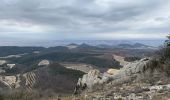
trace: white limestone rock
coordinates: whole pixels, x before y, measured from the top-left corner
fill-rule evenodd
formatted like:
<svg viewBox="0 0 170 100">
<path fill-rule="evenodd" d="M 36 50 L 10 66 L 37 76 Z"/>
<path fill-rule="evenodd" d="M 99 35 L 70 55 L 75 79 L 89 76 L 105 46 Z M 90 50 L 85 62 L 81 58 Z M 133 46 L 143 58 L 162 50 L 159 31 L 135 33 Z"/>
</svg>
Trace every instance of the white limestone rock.
<svg viewBox="0 0 170 100">
<path fill-rule="evenodd" d="M 39 66 L 47 66 L 51 63 L 47 60 L 43 60 L 39 62 L 38 65 Z"/>
<path fill-rule="evenodd" d="M 114 69 L 108 69 L 107 72 L 108 74 L 113 75 L 117 74 L 119 71 L 120 70 Z"/>
<path fill-rule="evenodd" d="M 99 73 L 101 72 L 97 70 L 93 70 L 89 71 L 89 73 L 84 75 L 80 80 L 79 78 L 79 84 L 82 83 L 80 84 L 85 84 L 86 82 L 87 86 L 87 87 L 91 87 L 98 83 L 101 84 L 103 84 L 109 81 L 110 79 L 114 81 L 118 81 L 121 82 L 126 81 L 132 77 L 137 74 L 137 75 L 143 73 L 147 66 L 147 64 L 149 61 L 149 59 L 145 58 L 139 61 L 132 62 L 126 65 L 122 68 L 120 70 L 110 69 L 106 72 L 104 73 Z"/>
<path fill-rule="evenodd" d="M 149 59 L 145 58 L 139 61 L 132 62 L 126 65 L 121 69 L 119 70 L 121 71 L 117 72 L 119 73 L 114 76 L 121 77 L 130 76 L 136 74 L 143 73 L 146 68 L 147 68 L 147 64 L 149 61 Z"/>
<path fill-rule="evenodd" d="M 99 70 L 90 70 L 88 74 L 83 75 L 83 77 L 79 79 L 78 85 L 79 84 L 86 84 L 88 88 L 89 87 L 92 87 L 94 84 L 99 83 L 100 79 L 101 80 L 100 76 L 101 78 L 101 74 Z"/>
<path fill-rule="evenodd" d="M 11 70 L 14 66 L 15 67 L 16 64 L 7 64 L 7 68 L 8 66 Z"/>
</svg>

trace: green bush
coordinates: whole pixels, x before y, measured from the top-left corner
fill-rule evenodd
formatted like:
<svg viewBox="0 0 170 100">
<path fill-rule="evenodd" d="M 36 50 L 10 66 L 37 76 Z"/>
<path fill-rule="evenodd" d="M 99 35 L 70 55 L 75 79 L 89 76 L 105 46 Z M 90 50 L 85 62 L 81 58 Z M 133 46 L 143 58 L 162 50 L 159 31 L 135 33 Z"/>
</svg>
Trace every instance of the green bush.
<svg viewBox="0 0 170 100">
<path fill-rule="evenodd" d="M 0 95 L 0 100 L 4 100 L 4 99 L 2 95 Z"/>
<path fill-rule="evenodd" d="M 136 56 L 132 57 L 125 57 L 124 60 L 130 62 L 142 59 L 139 57 L 134 57 Z"/>
<path fill-rule="evenodd" d="M 85 73 L 77 70 L 69 69 L 68 69 L 64 67 L 58 63 L 53 63 L 49 65 L 49 73 L 55 75 L 66 75 L 70 77 L 72 77 L 78 79 L 78 78 L 83 76 Z"/>
</svg>

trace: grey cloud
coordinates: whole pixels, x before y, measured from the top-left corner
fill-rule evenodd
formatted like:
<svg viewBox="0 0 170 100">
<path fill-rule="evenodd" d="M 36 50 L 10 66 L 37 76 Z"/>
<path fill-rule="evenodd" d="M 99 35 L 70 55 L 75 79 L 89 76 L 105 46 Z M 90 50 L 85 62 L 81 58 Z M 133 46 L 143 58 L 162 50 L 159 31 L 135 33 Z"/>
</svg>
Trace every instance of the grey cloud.
<svg viewBox="0 0 170 100">
<path fill-rule="evenodd" d="M 127 31 L 127 33 L 130 33 L 133 25 L 129 25 L 138 21 L 139 20 L 145 21 L 149 18 L 145 17 L 148 16 L 152 17 L 148 14 L 155 13 L 155 10 L 158 10 L 163 8 L 161 7 L 170 4 L 168 0 L 165 0 L 163 3 L 162 0 L 137 0 L 129 3 L 127 2 L 125 3 L 121 0 L 119 0 L 123 2 L 122 3 L 110 2 L 107 9 L 105 9 L 105 6 L 101 6 L 96 4 L 96 0 L 64 0 L 66 1 L 60 0 L 6 0 L 2 0 L 2 2 L 0 5 L 0 21 L 2 20 L 6 20 L 10 21 L 11 20 L 20 23 L 26 23 L 32 25 L 45 26 L 50 28 L 49 32 L 58 33 L 79 33 L 77 34 L 86 33 L 99 33 L 116 32 Z M 155 28 L 150 27 L 148 28 L 142 28 L 138 31 L 144 30 L 146 32 L 151 33 L 156 31 L 160 32 L 164 29 L 166 31 L 170 31 L 166 28 L 168 27 L 158 28 L 155 31 Z M 156 21 L 161 21 L 164 19 L 158 18 L 157 17 Z M 131 1 L 133 0 L 128 0 Z M 152 22 L 151 25 L 152 27 Z"/>
</svg>

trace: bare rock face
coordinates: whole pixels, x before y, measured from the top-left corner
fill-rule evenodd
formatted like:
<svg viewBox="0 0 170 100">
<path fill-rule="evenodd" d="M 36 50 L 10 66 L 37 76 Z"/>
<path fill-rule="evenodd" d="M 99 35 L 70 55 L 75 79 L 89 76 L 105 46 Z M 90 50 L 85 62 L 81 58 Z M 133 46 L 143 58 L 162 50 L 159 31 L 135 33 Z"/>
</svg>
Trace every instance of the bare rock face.
<svg viewBox="0 0 170 100">
<path fill-rule="evenodd" d="M 47 66 L 51 63 L 47 60 L 43 60 L 39 62 L 38 66 Z"/>
<path fill-rule="evenodd" d="M 82 76 L 84 77 L 80 78 L 79 78 L 78 82 L 76 88 L 75 86 L 74 94 L 80 93 L 84 90 L 88 88 L 90 91 L 92 90 L 93 86 L 97 85 L 102 84 L 108 80 L 108 77 L 105 72 L 104 74 L 100 73 L 100 71 L 96 69 L 92 70 L 91 70 L 86 74 Z"/>
<path fill-rule="evenodd" d="M 130 77 L 139 76 L 147 69 L 147 64 L 148 64 L 150 60 L 146 58 L 143 59 L 139 61 L 132 62 L 126 65 L 121 69 L 120 70 L 110 69 L 106 72 L 104 73 L 99 73 L 101 72 L 97 70 L 93 70 L 89 71 L 89 73 L 84 75 L 83 77 L 79 79 L 78 84 L 79 85 L 86 84 L 88 88 L 93 88 L 93 86 L 101 84 L 106 84 L 110 83 L 115 84 L 117 82 L 122 83 L 126 81 L 128 81 L 132 78 Z"/>
<path fill-rule="evenodd" d="M 75 89 L 74 93 L 78 93 L 86 89 L 90 90 L 88 91 L 93 91 L 94 85 L 96 89 L 97 88 L 102 88 L 99 86 L 105 83 L 107 83 L 111 78 L 113 76 L 107 73 L 102 73 L 98 70 L 94 69 L 95 70 L 91 70 L 88 72 L 89 73 L 82 76 L 84 77 L 80 78 L 79 79 L 77 85 Z"/>
<path fill-rule="evenodd" d="M 150 60 L 146 58 L 142 59 L 139 61 L 132 62 L 126 65 L 121 69 L 120 70 L 115 76 L 115 77 L 119 78 L 123 77 L 130 76 L 137 74 L 140 74 L 144 72 L 147 68 L 147 64 L 148 64 Z"/>
<path fill-rule="evenodd" d="M 78 85 L 82 84 L 86 84 L 88 86 L 86 87 L 91 87 L 95 84 L 99 82 L 101 80 L 100 76 L 101 78 L 101 74 L 99 70 L 93 70 L 89 71 L 89 73 L 84 75 L 83 77 L 79 79 L 78 84 Z"/>
<path fill-rule="evenodd" d="M 120 71 L 116 69 L 108 69 L 107 73 L 111 75 L 115 75 L 116 74 Z"/>
</svg>

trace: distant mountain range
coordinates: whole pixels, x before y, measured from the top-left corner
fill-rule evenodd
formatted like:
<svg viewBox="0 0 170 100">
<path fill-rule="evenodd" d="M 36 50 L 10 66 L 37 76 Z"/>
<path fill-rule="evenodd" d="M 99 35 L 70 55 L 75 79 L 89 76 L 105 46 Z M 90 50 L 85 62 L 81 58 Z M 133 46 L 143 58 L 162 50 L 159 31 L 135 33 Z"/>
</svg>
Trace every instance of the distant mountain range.
<svg viewBox="0 0 170 100">
<path fill-rule="evenodd" d="M 155 50 L 159 48 L 157 47 L 151 46 L 139 43 L 133 43 L 135 44 L 128 43 L 124 43 L 115 45 L 101 44 L 95 46 L 90 44 L 84 43 L 80 44 L 73 43 L 69 44 L 65 46 L 59 46 L 44 48 L 46 47 L 28 47 L 24 46 L 26 47 L 14 46 L 0 46 L 0 57 L 10 56 L 8 55 L 12 56 L 10 57 L 19 56 L 26 53 L 40 52 L 40 51 L 44 53 L 47 52 L 45 53 L 56 52 L 93 52 L 97 53 L 98 51 L 98 53 L 102 51 L 103 53 L 103 50 L 108 51 L 115 51 L 115 49 L 119 50 L 119 49 L 123 50 L 124 49 L 134 49 L 134 50 L 136 49 L 147 50 L 145 49 L 150 50 Z"/>
<path fill-rule="evenodd" d="M 22 42 L 24 41 L 20 41 L 14 40 L 16 41 L 7 41 L 4 43 L 0 41 L 0 46 L 7 46 L 5 45 L 12 46 L 38 46 L 48 47 L 61 46 L 65 46 L 69 44 L 77 44 L 79 45 L 84 43 L 87 44 L 95 46 L 98 45 L 103 44 L 110 45 L 115 46 L 113 45 L 126 44 L 132 44 L 139 43 L 151 46 L 159 46 L 166 40 L 47 40 L 39 41 L 41 40 L 32 41 Z"/>
<path fill-rule="evenodd" d="M 122 48 L 135 49 L 157 49 L 157 47 L 155 47 L 143 44 L 139 43 L 134 43 L 136 44 L 120 44 L 115 47 L 118 48 Z"/>
<path fill-rule="evenodd" d="M 73 49 L 78 48 L 84 49 L 91 48 L 112 48 L 112 49 L 116 48 L 131 49 L 157 49 L 157 47 L 146 45 L 141 43 L 129 44 L 127 43 L 115 45 L 100 44 L 99 45 L 93 46 L 89 44 L 84 43 L 79 45 L 77 44 L 72 43 L 72 44 L 67 45 L 66 47 L 70 47 L 71 46 L 75 48 Z"/>
</svg>

